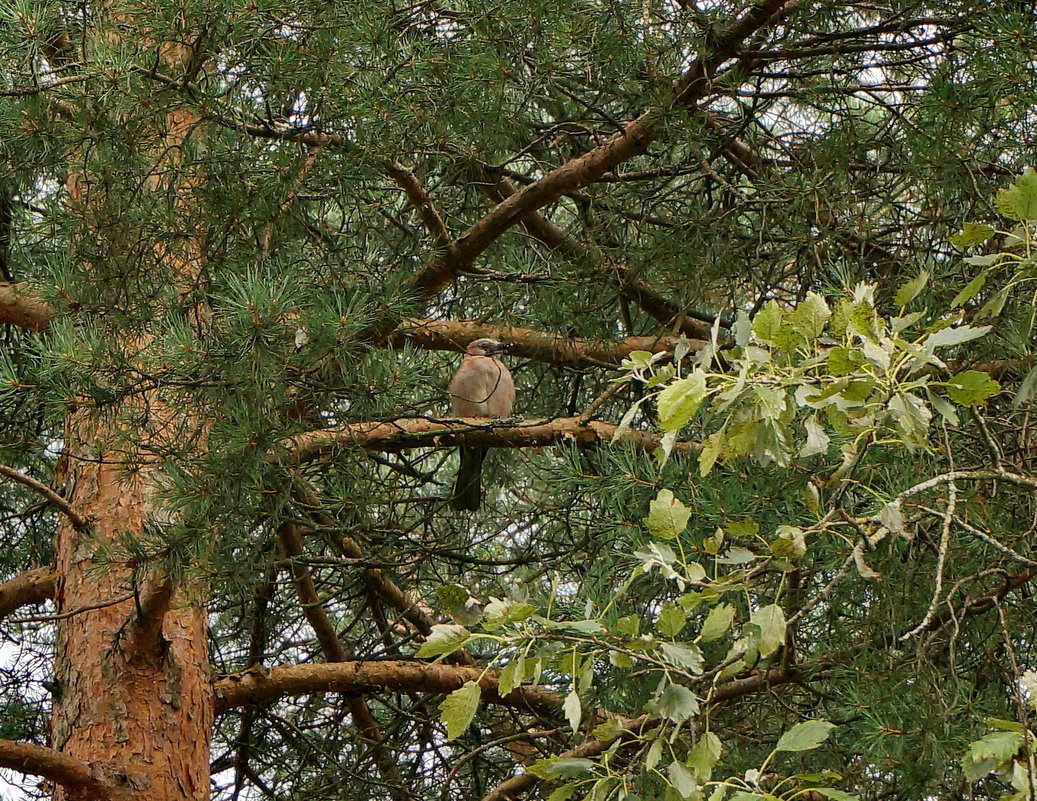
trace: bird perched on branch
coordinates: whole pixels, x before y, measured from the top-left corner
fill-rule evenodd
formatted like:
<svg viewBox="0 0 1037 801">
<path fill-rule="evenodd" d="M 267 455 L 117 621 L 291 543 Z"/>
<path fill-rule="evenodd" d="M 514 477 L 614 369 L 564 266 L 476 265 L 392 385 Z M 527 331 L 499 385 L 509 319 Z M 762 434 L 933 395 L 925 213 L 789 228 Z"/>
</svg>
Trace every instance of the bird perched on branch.
<svg viewBox="0 0 1037 801">
<path fill-rule="evenodd" d="M 449 386 L 453 412 L 458 417 L 505 418 L 511 414 L 515 397 L 514 383 L 507 367 L 495 355 L 506 350 L 511 346 L 489 338 L 481 338 L 471 342 L 467 347 L 462 361 Z M 481 469 L 488 449 L 484 447 L 461 446 L 460 461 L 451 506 L 458 510 L 477 510 L 481 502 Z"/>
</svg>

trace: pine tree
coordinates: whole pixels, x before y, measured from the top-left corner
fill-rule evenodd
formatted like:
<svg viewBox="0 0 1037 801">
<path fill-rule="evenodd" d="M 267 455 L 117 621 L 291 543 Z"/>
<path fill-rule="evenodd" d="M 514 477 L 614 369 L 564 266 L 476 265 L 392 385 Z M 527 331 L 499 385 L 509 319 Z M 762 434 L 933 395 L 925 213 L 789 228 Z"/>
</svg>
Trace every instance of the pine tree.
<svg viewBox="0 0 1037 801">
<path fill-rule="evenodd" d="M 905 2 L 506 2 L 329 3 L 318 0 L 8 0 L 0 5 L 0 550 L 0 762 L 25 797 L 136 799 L 683 799 L 1036 797 L 1030 717 L 1037 688 L 1029 592 L 1037 572 L 1032 431 L 1034 172 L 1035 10 L 1025 3 Z M 518 393 L 514 419 L 451 420 L 447 386 L 465 345 L 483 336 L 507 342 Z M 457 445 L 488 447 L 479 511 L 451 509 Z"/>
</svg>

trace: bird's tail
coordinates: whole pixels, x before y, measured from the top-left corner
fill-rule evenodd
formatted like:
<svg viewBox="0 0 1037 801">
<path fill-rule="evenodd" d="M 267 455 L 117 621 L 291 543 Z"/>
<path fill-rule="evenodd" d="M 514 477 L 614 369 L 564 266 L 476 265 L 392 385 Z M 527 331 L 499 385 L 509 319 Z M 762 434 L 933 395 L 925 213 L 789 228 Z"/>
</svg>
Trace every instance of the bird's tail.
<svg viewBox="0 0 1037 801">
<path fill-rule="evenodd" d="M 482 465 L 488 449 L 479 447 L 461 447 L 459 468 L 457 473 L 451 506 L 457 510 L 477 510 L 481 502 L 481 475 Z"/>
</svg>

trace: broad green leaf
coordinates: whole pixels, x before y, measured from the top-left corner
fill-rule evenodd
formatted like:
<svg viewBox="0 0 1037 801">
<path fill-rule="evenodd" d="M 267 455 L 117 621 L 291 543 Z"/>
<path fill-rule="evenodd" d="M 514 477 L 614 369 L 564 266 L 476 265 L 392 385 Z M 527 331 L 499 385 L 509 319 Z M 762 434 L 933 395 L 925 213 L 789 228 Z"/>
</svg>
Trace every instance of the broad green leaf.
<svg viewBox="0 0 1037 801">
<path fill-rule="evenodd" d="M 795 351 L 806 344 L 807 340 L 794 326 L 791 318 L 786 318 L 775 333 L 772 340 L 772 346 L 783 353 L 791 353 Z"/>
<path fill-rule="evenodd" d="M 893 396 L 887 405 L 887 411 L 896 428 L 900 431 L 903 436 L 905 444 L 910 448 L 924 444 L 932 414 L 927 405 L 919 398 L 911 393 L 901 392 Z"/>
<path fill-rule="evenodd" d="M 953 425 L 956 426 L 960 424 L 960 419 L 954 406 L 947 400 L 941 396 L 935 393 L 927 386 L 926 389 L 926 396 L 931 406 L 946 420 Z"/>
<path fill-rule="evenodd" d="M 826 453 L 830 443 L 830 439 L 820 422 L 816 414 L 812 414 L 804 423 L 806 434 L 806 439 L 804 443 L 800 448 L 799 453 L 800 457 L 809 457 L 814 455 Z"/>
<path fill-rule="evenodd" d="M 933 352 L 936 348 L 961 344 L 981 337 L 991 330 L 991 326 L 982 326 L 976 327 L 966 324 L 955 327 L 947 327 L 928 336 L 922 343 L 923 348 L 929 352 Z"/>
<path fill-rule="evenodd" d="M 989 377 L 987 373 L 981 371 L 969 370 L 956 375 L 947 382 L 948 393 L 955 402 L 963 406 L 976 406 L 982 404 L 986 399 L 1000 391 L 1000 384 Z"/>
<path fill-rule="evenodd" d="M 1005 731 L 1010 731 L 1022 734 L 1025 730 L 1025 726 L 1017 721 L 988 717 L 985 721 L 987 725 L 993 728 Z M 1020 682 L 1026 688 L 1028 684 L 1026 678 L 1027 674 L 1033 674 L 1033 671 L 1026 671 L 1023 676 Z M 1030 686 L 1033 686 L 1031 681 Z"/>
<path fill-rule="evenodd" d="M 664 743 L 662 737 L 656 737 L 650 746 L 645 758 L 645 766 L 647 770 L 652 771 L 659 762 L 661 758 Z"/>
<path fill-rule="evenodd" d="M 582 634 L 594 634 L 603 632 L 605 630 L 603 625 L 597 619 L 583 619 L 585 620 L 566 621 L 562 622 L 560 627 L 578 632 Z"/>
<path fill-rule="evenodd" d="M 767 420 L 761 423 L 756 432 L 756 436 L 752 451 L 752 456 L 761 466 L 766 468 L 773 464 L 779 467 L 787 467 L 791 460 L 792 452 L 789 446 L 786 426 L 776 421 Z"/>
<path fill-rule="evenodd" d="M 699 703 L 697 698 L 691 690 L 679 684 L 668 682 L 657 700 L 655 705 L 659 715 L 671 721 L 678 722 L 686 720 L 699 712 Z"/>
<path fill-rule="evenodd" d="M 676 431 L 686 425 L 701 405 L 707 394 L 706 375 L 697 367 L 691 375 L 673 382 L 659 394 L 657 402 L 660 428 L 667 432 Z"/>
<path fill-rule="evenodd" d="M 522 656 L 518 656 L 506 665 L 500 672 L 498 679 L 498 694 L 503 697 L 508 695 L 513 690 L 520 685 L 524 678 L 525 672 L 525 661 Z"/>
<path fill-rule="evenodd" d="M 673 564 L 676 560 L 676 554 L 670 546 L 663 542 L 650 541 L 644 549 L 635 550 L 633 555 L 643 563 L 643 571 L 647 573 L 655 567 L 667 567 Z"/>
<path fill-rule="evenodd" d="M 627 615 L 618 619 L 612 629 L 614 632 L 632 637 L 638 635 L 640 631 L 640 618 L 635 615 Z"/>
<path fill-rule="evenodd" d="M 546 801 L 568 801 L 575 793 L 578 788 L 577 785 L 567 784 L 558 787 L 551 792 Z"/>
<path fill-rule="evenodd" d="M 716 558 L 716 563 L 727 565 L 738 565 L 747 564 L 756 560 L 757 556 L 751 551 L 741 546 L 733 546 L 726 551 L 723 555 Z"/>
<path fill-rule="evenodd" d="M 866 339 L 876 339 L 879 332 L 879 319 L 873 304 L 867 300 L 854 302 L 850 308 L 847 329 L 852 333 Z"/>
<path fill-rule="evenodd" d="M 693 643 L 688 642 L 676 643 L 663 642 L 659 647 L 669 663 L 688 670 L 696 674 L 702 674 L 704 667 L 704 658 L 700 649 Z"/>
<path fill-rule="evenodd" d="M 646 351 L 639 350 L 630 352 L 627 357 L 622 360 L 621 365 L 621 369 L 627 370 L 644 369 L 648 368 L 656 359 L 656 354 Z"/>
<path fill-rule="evenodd" d="M 997 768 L 998 764 L 994 759 L 990 758 L 975 760 L 967 757 L 962 760 L 962 772 L 967 781 L 974 783 L 988 776 L 991 772 Z"/>
<path fill-rule="evenodd" d="M 777 528 L 777 538 L 771 542 L 771 552 L 777 558 L 794 561 L 803 557 L 807 550 L 804 532 L 799 527 L 782 525 Z"/>
<path fill-rule="evenodd" d="M 1037 174 L 1032 167 L 1026 167 L 1024 171 L 1010 187 L 1001 189 L 996 193 L 995 206 L 999 213 L 1015 221 L 1022 222 L 1037 220 Z"/>
<path fill-rule="evenodd" d="M 450 615 L 454 622 L 465 626 L 474 625 L 483 618 L 483 607 L 465 588 L 455 584 L 440 585 L 436 590 L 437 601 L 440 607 Z"/>
<path fill-rule="evenodd" d="M 582 718 L 582 708 L 580 698 L 574 688 L 566 697 L 563 703 L 563 713 L 570 726 L 574 732 L 578 732 L 580 723 Z"/>
<path fill-rule="evenodd" d="M 809 291 L 805 297 L 788 316 L 788 320 L 793 329 L 807 341 L 813 341 L 823 332 L 826 324 L 831 317 L 832 313 L 823 297 L 815 292 Z"/>
<path fill-rule="evenodd" d="M 551 778 L 574 778 L 585 775 L 592 772 L 596 766 L 596 763 L 590 759 L 578 757 L 563 757 L 553 759 L 548 769 Z"/>
<path fill-rule="evenodd" d="M 726 522 L 724 527 L 729 535 L 738 538 L 754 538 L 759 534 L 760 526 L 758 522 L 752 517 L 746 516 L 739 520 L 730 520 Z"/>
<path fill-rule="evenodd" d="M 723 636 L 730 628 L 734 620 L 735 610 L 731 604 L 719 604 L 711 609 L 703 625 L 698 639 L 703 642 L 710 642 Z"/>
<path fill-rule="evenodd" d="M 449 654 L 465 646 L 471 637 L 471 633 L 463 626 L 456 624 L 434 624 L 427 639 L 414 655 L 419 658 L 429 658 Z"/>
<path fill-rule="evenodd" d="M 962 231 L 957 234 L 951 236 L 949 240 L 952 245 L 961 250 L 983 243 L 992 237 L 997 231 L 989 225 L 965 222 Z"/>
<path fill-rule="evenodd" d="M 890 319 L 889 323 L 891 332 L 895 334 L 899 333 L 907 329 L 923 317 L 925 313 L 922 311 L 916 311 Z"/>
<path fill-rule="evenodd" d="M 684 531 L 689 521 L 691 512 L 669 489 L 661 489 L 655 499 L 651 501 L 649 513 L 644 522 L 652 535 L 664 539 L 672 539 Z"/>
<path fill-rule="evenodd" d="M 719 551 L 724 542 L 725 536 L 723 529 L 718 527 L 712 535 L 703 539 L 702 547 L 705 552 L 711 555 L 716 555 Z"/>
<path fill-rule="evenodd" d="M 781 325 L 783 313 L 777 301 L 772 299 L 766 303 L 753 319 L 752 328 L 753 334 L 758 341 L 764 344 L 771 344 L 776 336 Z"/>
<path fill-rule="evenodd" d="M 831 348 L 827 354 L 827 361 L 830 371 L 833 376 L 844 376 L 855 372 L 863 361 L 862 354 L 858 351 L 839 346 Z"/>
<path fill-rule="evenodd" d="M 485 626 L 491 629 L 498 628 L 508 622 L 519 622 L 532 616 L 538 610 L 535 605 L 508 599 L 501 599 L 491 596 L 484 610 L 485 616 Z"/>
<path fill-rule="evenodd" d="M 894 302 L 901 307 L 907 306 L 921 291 L 926 285 L 930 277 L 929 271 L 922 269 L 918 275 L 901 286 L 896 293 L 894 297 Z"/>
<path fill-rule="evenodd" d="M 737 347 L 744 348 L 748 346 L 752 329 L 752 325 L 747 313 L 741 309 L 736 313 L 736 318 L 732 327 L 732 334 Z"/>
<path fill-rule="evenodd" d="M 751 615 L 750 622 L 759 626 L 761 634 L 759 650 L 762 657 L 766 657 L 777 651 L 780 646 L 784 644 L 786 636 L 786 620 L 783 610 L 778 605 L 768 605 L 758 610 Z"/>
<path fill-rule="evenodd" d="M 700 477 L 706 477 L 711 471 L 722 451 L 724 439 L 724 432 L 721 430 L 710 435 L 702 445 L 698 460 Z"/>
<path fill-rule="evenodd" d="M 882 372 L 888 371 L 891 359 L 892 344 L 887 338 L 881 342 L 876 342 L 869 339 L 864 339 L 861 344 L 861 348 L 863 353 L 866 358 L 880 368 Z"/>
<path fill-rule="evenodd" d="M 898 504 L 892 502 L 883 506 L 878 515 L 879 521 L 893 533 L 898 534 L 906 534 L 905 522 L 902 511 Z"/>
<path fill-rule="evenodd" d="M 689 754 L 686 763 L 690 767 L 694 770 L 700 782 L 708 781 L 710 772 L 714 766 L 718 763 L 723 751 L 723 746 L 718 736 L 712 732 L 704 732 Z"/>
<path fill-rule="evenodd" d="M 665 602 L 661 608 L 656 625 L 656 627 L 663 636 L 673 638 L 683 629 L 686 624 L 686 618 L 684 612 L 676 605 L 670 602 Z"/>
<path fill-rule="evenodd" d="M 681 334 L 673 350 L 673 362 L 678 363 L 690 352 L 691 348 L 690 342 L 684 334 Z"/>
<path fill-rule="evenodd" d="M 835 801 L 859 801 L 858 797 L 844 791 L 832 788 L 814 787 L 812 791 Z"/>
<path fill-rule="evenodd" d="M 683 799 L 691 798 L 696 792 L 698 788 L 698 784 L 693 773 L 687 769 L 684 765 L 679 762 L 675 761 L 670 763 L 667 769 L 667 774 L 671 785 L 679 797 Z"/>
<path fill-rule="evenodd" d="M 610 718 L 605 721 L 595 726 L 591 733 L 594 738 L 606 742 L 613 740 L 621 734 L 623 730 L 623 726 L 621 722 L 614 718 Z"/>
<path fill-rule="evenodd" d="M 479 706 L 481 691 L 478 683 L 474 681 L 468 681 L 460 688 L 450 693 L 444 700 L 440 706 L 441 713 L 440 720 L 446 727 L 448 739 L 456 739 L 468 729 L 474 718 Z"/>
<path fill-rule="evenodd" d="M 822 744 L 836 726 L 826 720 L 810 720 L 795 725 L 783 734 L 776 745 L 776 750 L 786 752 L 797 752 L 811 750 Z"/>
<path fill-rule="evenodd" d="M 1023 745 L 1023 736 L 1020 732 L 1008 731 L 1000 731 L 988 734 L 978 740 L 971 743 L 968 752 L 971 759 L 977 762 L 990 757 L 998 762 L 1004 762 L 1014 757 Z"/>
<path fill-rule="evenodd" d="M 757 400 L 756 411 L 757 416 L 769 420 L 778 420 L 785 413 L 787 406 L 787 394 L 782 388 L 766 386 L 758 386 L 753 389 L 753 394 Z"/>
</svg>

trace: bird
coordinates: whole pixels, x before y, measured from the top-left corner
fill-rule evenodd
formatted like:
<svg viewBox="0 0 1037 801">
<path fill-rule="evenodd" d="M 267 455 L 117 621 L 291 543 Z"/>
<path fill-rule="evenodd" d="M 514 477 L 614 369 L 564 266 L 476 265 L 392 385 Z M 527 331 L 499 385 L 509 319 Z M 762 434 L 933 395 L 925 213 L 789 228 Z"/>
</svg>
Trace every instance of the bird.
<svg viewBox="0 0 1037 801">
<path fill-rule="evenodd" d="M 512 345 L 489 338 L 478 338 L 467 345 L 463 359 L 449 386 L 453 413 L 458 417 L 471 418 L 502 418 L 510 416 L 515 401 L 515 390 L 511 372 L 495 355 L 509 349 Z M 460 446 L 460 461 L 451 504 L 455 510 L 477 510 L 481 502 L 481 469 L 488 449 L 484 447 Z"/>
</svg>

